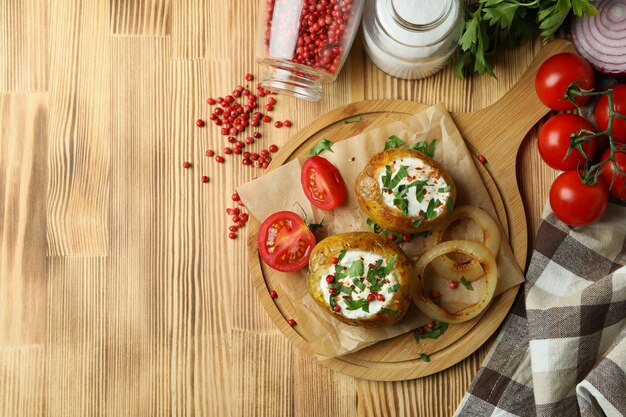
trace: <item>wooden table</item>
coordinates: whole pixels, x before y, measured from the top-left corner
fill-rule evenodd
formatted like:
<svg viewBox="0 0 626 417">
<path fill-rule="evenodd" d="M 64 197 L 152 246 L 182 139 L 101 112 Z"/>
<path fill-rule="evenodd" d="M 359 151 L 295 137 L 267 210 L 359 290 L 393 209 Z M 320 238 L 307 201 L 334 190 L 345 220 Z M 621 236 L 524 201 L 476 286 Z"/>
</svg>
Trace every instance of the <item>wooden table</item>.
<svg viewBox="0 0 626 417">
<path fill-rule="evenodd" d="M 254 60 L 256 1 L 150 0 L 59 0 L 51 3 L 32 0 L 4 0 L 0 8 L 0 416 L 296 416 L 379 416 L 448 416 L 453 413 L 485 355 L 487 347 L 446 371 L 423 379 L 397 383 L 361 381 L 327 370 L 292 347 L 270 322 L 251 285 L 245 253 L 245 239 L 228 240 L 225 208 L 232 205 L 231 195 L 236 185 L 262 174 L 231 160 L 220 166 L 202 155 L 209 147 L 221 149 L 225 144 L 214 127 L 195 128 L 195 119 L 207 116 L 206 97 L 227 94 L 249 72 L 261 74 Z M 526 44 L 495 58 L 497 79 L 483 77 L 456 80 L 449 68 L 426 80 L 405 82 L 380 73 L 364 54 L 359 37 L 337 82 L 326 87 L 321 102 L 307 103 L 280 96 L 274 116 L 295 121 L 291 129 L 262 128 L 264 145 L 286 143 L 293 132 L 328 110 L 353 101 L 378 98 L 408 99 L 430 104 L 442 101 L 453 111 L 473 111 L 494 102 L 514 84 L 540 47 L 539 42 Z M 517 170 L 533 236 L 554 172 L 541 164 L 535 147 L 536 132 L 532 132 L 519 154 Z M 209 175 L 211 183 L 201 184 L 200 175 Z M 194 163 L 191 169 L 181 168 L 185 159 Z"/>
</svg>

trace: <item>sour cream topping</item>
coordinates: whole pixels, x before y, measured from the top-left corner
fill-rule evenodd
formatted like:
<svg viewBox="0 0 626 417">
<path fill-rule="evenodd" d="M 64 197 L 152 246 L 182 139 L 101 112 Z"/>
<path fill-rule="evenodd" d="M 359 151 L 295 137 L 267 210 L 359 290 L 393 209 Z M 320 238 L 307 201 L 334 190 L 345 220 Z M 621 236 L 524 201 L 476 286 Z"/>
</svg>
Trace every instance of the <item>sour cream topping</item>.
<svg viewBox="0 0 626 417">
<path fill-rule="evenodd" d="M 382 191 L 383 203 L 389 207 L 404 211 L 407 216 L 415 217 L 419 216 L 421 212 L 425 213 L 429 211 L 435 214 L 434 218 L 441 213 L 450 194 L 451 187 L 437 171 L 419 158 L 408 157 L 394 160 L 388 165 L 379 169 L 377 175 L 379 186 Z"/>
<path fill-rule="evenodd" d="M 348 318 L 355 319 L 373 316 L 385 308 L 384 312 L 393 316 L 394 312 L 387 309 L 392 300 L 393 295 L 399 288 L 396 271 L 392 264 L 389 269 L 387 260 L 377 253 L 357 250 L 347 250 L 337 265 L 331 265 L 320 278 L 320 286 L 325 301 L 331 308 L 335 305 L 339 306 L 340 310 L 334 312 Z M 334 276 L 334 281 L 330 283 L 326 281 L 328 276 Z M 368 295 L 373 294 L 374 299 L 368 302 Z M 328 290 L 333 290 L 336 294 L 331 294 Z"/>
</svg>

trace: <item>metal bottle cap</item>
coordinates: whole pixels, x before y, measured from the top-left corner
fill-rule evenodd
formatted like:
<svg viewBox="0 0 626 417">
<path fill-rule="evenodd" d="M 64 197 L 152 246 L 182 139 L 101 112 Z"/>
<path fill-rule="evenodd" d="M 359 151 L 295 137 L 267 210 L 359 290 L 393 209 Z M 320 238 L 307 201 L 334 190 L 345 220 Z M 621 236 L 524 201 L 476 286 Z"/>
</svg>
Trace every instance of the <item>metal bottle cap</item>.
<svg viewBox="0 0 626 417">
<path fill-rule="evenodd" d="M 451 0 L 391 0 L 392 12 L 393 19 L 401 26 L 409 30 L 415 31 L 426 30 L 437 26 L 445 20 L 451 9 Z"/>
</svg>

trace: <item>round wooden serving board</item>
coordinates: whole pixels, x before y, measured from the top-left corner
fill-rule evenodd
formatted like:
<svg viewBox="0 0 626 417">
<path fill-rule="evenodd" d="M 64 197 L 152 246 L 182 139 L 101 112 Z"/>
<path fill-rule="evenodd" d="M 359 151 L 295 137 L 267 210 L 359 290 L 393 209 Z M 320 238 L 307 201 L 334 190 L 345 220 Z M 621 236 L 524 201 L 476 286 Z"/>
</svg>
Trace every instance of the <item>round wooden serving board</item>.
<svg viewBox="0 0 626 417">
<path fill-rule="evenodd" d="M 549 110 L 539 102 L 534 92 L 534 77 L 541 63 L 554 54 L 573 51 L 572 44 L 559 39 L 544 47 L 516 85 L 500 100 L 487 108 L 469 113 L 452 114 L 456 124 L 471 151 L 486 156 L 487 165 L 476 164 L 498 213 L 499 218 L 521 268 L 526 266 L 528 235 L 524 209 L 518 189 L 515 172 L 517 151 L 527 133 Z M 519 287 L 515 286 L 495 298 L 483 315 L 463 324 L 451 325 L 440 339 L 414 341 L 410 333 L 384 341 L 349 355 L 324 360 L 319 363 L 340 372 L 360 378 L 383 381 L 407 380 L 429 375 L 447 368 L 467 357 L 482 345 L 497 329 L 512 305 Z M 336 142 L 406 117 L 426 108 L 424 104 L 395 100 L 374 100 L 355 103 L 334 110 L 323 115 L 298 132 L 274 158 L 271 168 L 276 168 L 288 161 L 302 156 L 322 138 L 329 138 Z M 294 317 L 294 311 L 287 297 L 270 298 L 268 289 L 280 287 L 278 275 L 260 260 L 257 248 L 258 219 L 251 219 L 248 237 L 248 250 L 253 280 L 262 304 L 280 331 L 296 346 L 307 354 L 316 355 L 296 326 L 292 328 L 287 323 L 288 318 Z M 362 122 L 347 124 L 343 121 L 361 116 Z M 430 356 L 430 362 L 423 362 L 418 355 L 423 352 Z"/>
</svg>

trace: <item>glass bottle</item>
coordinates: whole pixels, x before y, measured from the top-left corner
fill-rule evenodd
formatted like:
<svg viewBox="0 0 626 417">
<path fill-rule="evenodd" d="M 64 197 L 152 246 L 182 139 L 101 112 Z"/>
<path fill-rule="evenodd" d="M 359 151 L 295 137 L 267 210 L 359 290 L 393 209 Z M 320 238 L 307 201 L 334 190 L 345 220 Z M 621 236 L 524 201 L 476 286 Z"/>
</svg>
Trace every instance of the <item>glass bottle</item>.
<svg viewBox="0 0 626 417">
<path fill-rule="evenodd" d="M 362 25 L 366 52 L 377 67 L 392 76 L 405 79 L 414 79 L 427 77 L 437 72 L 444 67 L 456 49 L 463 27 L 463 0 L 370 0 L 365 8 Z"/>
<path fill-rule="evenodd" d="M 257 57 L 259 62 L 268 65 L 260 84 L 265 88 L 309 100 L 320 100 L 322 90 L 322 83 L 335 81 L 345 61 L 359 26 L 365 0 L 260 0 L 262 13 L 260 13 Z"/>
</svg>

